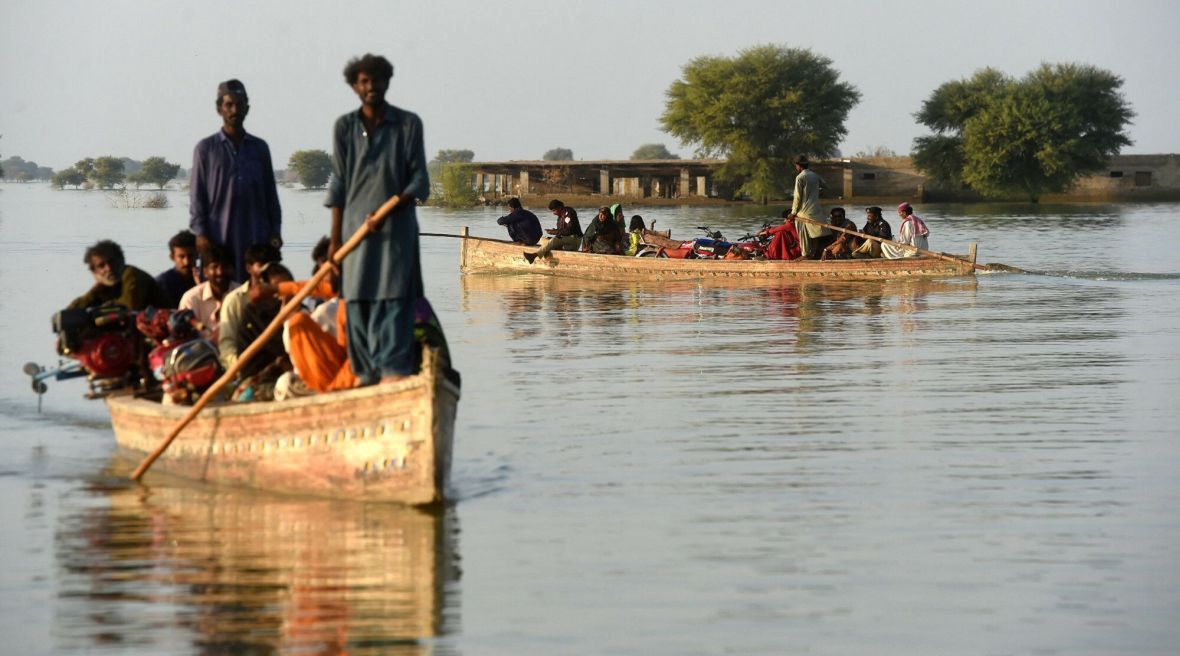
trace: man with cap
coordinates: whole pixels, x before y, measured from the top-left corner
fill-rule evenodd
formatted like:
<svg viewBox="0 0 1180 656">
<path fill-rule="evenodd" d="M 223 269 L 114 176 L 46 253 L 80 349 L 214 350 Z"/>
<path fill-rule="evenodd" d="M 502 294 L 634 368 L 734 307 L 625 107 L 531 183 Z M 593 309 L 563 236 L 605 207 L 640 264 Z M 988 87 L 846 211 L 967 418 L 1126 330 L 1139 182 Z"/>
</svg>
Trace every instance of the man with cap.
<svg viewBox="0 0 1180 656">
<path fill-rule="evenodd" d="M 244 255 L 247 248 L 255 243 L 268 243 L 277 248 L 281 247 L 281 215 L 273 166 L 269 149 L 265 141 L 246 132 L 243 124 L 250 108 L 245 86 L 234 78 L 218 85 L 216 107 L 223 121 L 222 128 L 211 136 L 201 140 L 194 149 L 193 164 L 190 174 L 190 230 L 196 235 L 198 251 L 204 252 L 211 243 L 227 248 L 233 259 L 236 283 L 243 281 L 246 274 Z"/>
<path fill-rule="evenodd" d="M 894 242 L 883 242 L 881 246 L 882 254 L 885 258 L 894 259 L 918 256 L 918 251 L 911 247 L 929 249 L 928 238 L 929 231 L 925 223 L 913 213 L 913 207 L 907 202 L 903 202 L 898 207 L 898 214 L 901 219 L 901 224 Z"/>
<path fill-rule="evenodd" d="M 819 200 L 820 191 L 824 184 L 819 175 L 809 169 L 809 159 L 804 155 L 799 155 L 794 162 L 797 173 L 795 181 L 790 218 L 795 220 L 803 258 L 817 259 L 826 243 L 819 240 L 832 234 L 828 228 L 800 219 L 809 219 L 813 221 L 823 221 L 823 215 Z"/>
</svg>

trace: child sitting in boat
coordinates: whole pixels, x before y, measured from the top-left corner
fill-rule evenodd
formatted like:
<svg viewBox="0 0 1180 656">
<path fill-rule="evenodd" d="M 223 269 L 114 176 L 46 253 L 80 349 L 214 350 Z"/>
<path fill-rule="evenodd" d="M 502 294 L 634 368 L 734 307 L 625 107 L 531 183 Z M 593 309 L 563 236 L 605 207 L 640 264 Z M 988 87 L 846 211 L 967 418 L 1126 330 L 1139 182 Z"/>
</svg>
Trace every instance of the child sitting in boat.
<svg viewBox="0 0 1180 656">
<path fill-rule="evenodd" d="M 643 236 L 646 227 L 641 215 L 635 215 L 630 218 L 629 230 L 627 236 L 627 245 L 624 254 L 628 256 L 635 256 L 644 245 Z"/>
</svg>

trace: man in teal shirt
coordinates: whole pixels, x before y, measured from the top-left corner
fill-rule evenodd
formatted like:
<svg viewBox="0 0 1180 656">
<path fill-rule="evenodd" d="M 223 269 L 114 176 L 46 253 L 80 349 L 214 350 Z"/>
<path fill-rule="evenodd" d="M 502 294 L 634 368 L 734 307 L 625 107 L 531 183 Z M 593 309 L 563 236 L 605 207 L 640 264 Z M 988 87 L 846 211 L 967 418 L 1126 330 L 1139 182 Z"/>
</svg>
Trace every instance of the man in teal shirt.
<svg viewBox="0 0 1180 656">
<path fill-rule="evenodd" d="M 429 182 L 421 119 L 412 113 L 386 103 L 384 99 L 394 68 L 384 57 L 368 54 L 350 60 L 344 70 L 345 79 L 362 102 L 360 109 L 341 116 L 335 124 L 334 139 L 333 176 L 325 205 L 331 209 L 332 219 L 329 258 L 336 252 L 345 233 L 352 235 L 376 209 L 393 196 L 401 197 L 395 210 L 381 221 L 370 221 L 372 232 L 342 264 L 341 292 L 346 302 L 348 351 L 351 365 L 361 384 L 391 382 L 414 373 L 414 303 L 423 293 L 419 254 L 419 233 L 415 204 L 429 196 Z"/>
</svg>

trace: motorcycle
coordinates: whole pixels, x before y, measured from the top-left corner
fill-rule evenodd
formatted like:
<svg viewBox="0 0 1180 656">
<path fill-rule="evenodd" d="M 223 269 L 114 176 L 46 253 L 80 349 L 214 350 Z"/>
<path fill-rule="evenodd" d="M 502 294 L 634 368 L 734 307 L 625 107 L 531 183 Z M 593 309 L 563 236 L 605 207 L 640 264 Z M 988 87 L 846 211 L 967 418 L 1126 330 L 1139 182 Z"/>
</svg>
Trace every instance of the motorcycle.
<svg viewBox="0 0 1180 656">
<path fill-rule="evenodd" d="M 698 226 L 697 229 L 703 231 L 706 236 L 686 241 L 675 242 L 671 240 L 661 243 L 648 242 L 646 246 L 637 253 L 636 257 L 662 257 L 678 259 L 723 259 L 733 244 L 729 243 L 720 231 L 714 231 L 706 226 Z"/>
</svg>

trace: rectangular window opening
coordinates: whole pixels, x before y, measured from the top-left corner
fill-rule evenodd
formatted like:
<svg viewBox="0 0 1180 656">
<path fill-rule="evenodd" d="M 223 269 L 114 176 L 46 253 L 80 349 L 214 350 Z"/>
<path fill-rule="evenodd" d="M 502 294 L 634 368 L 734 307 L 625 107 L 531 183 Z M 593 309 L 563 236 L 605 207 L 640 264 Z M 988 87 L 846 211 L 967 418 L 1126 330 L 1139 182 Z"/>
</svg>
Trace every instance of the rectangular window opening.
<svg viewBox="0 0 1180 656">
<path fill-rule="evenodd" d="M 1111 171 L 1109 175 L 1109 177 L 1114 178 L 1119 178 L 1123 177 L 1123 172 L 1121 171 Z"/>
<path fill-rule="evenodd" d="M 1135 173 L 1135 186 L 1152 186 L 1152 172 L 1148 171 L 1140 171 Z"/>
<path fill-rule="evenodd" d="M 861 178 L 863 180 L 875 180 L 876 178 L 876 174 L 874 173 L 862 173 Z"/>
</svg>

